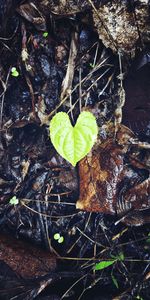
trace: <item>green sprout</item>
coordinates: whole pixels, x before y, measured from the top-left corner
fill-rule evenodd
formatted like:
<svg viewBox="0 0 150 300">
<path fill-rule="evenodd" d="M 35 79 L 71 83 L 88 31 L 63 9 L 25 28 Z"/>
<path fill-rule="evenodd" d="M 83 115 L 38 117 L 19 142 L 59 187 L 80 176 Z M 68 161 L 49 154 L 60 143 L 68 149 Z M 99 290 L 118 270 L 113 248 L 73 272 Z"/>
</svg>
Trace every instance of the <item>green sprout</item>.
<svg viewBox="0 0 150 300">
<path fill-rule="evenodd" d="M 113 255 L 111 255 L 111 259 L 106 261 L 102 261 L 98 263 L 97 262 L 94 266 L 94 270 L 96 270 L 96 271 L 104 269 L 112 265 L 118 261 L 124 261 L 125 257 L 124 258 L 124 254 L 125 253 L 121 252 L 119 254 L 115 256 Z"/>
<path fill-rule="evenodd" d="M 139 295 L 137 295 L 136 299 L 143 300 L 145 300 Z"/>
<path fill-rule="evenodd" d="M 89 66 L 92 68 L 96 67 L 95 66 L 95 64 L 89 63 Z"/>
<path fill-rule="evenodd" d="M 48 36 L 48 32 L 44 32 L 43 35 L 44 38 L 47 38 Z"/>
<path fill-rule="evenodd" d="M 54 235 L 54 240 L 55 240 L 60 244 L 64 242 L 64 237 L 62 236 L 58 233 L 57 233 L 55 234 Z"/>
<path fill-rule="evenodd" d="M 94 270 L 97 271 L 102 270 L 108 267 L 116 262 L 116 260 L 110 260 L 106 261 L 102 261 L 96 264 L 95 263 Z"/>
<path fill-rule="evenodd" d="M 17 196 L 13 196 L 9 201 L 10 204 L 12 205 L 16 205 L 20 202 L 19 201 L 16 197 Z"/>
<path fill-rule="evenodd" d="M 11 75 L 14 77 L 18 77 L 19 76 L 19 72 L 17 71 L 16 67 L 12 67 L 11 71 Z"/>
<path fill-rule="evenodd" d="M 112 272 L 111 275 L 112 281 L 116 288 L 119 289 L 118 281 L 117 280 L 113 274 Z"/>
<path fill-rule="evenodd" d="M 121 251 L 118 255 L 115 256 L 113 255 L 110 256 L 117 261 L 124 261 L 125 259 L 124 253 Z"/>
</svg>

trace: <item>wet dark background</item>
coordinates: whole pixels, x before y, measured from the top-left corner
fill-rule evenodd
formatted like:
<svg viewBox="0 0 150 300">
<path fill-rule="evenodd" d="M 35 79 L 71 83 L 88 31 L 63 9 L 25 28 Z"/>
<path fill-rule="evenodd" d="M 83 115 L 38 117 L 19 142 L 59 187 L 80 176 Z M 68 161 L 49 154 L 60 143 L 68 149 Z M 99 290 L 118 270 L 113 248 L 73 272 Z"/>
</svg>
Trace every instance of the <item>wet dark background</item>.
<svg viewBox="0 0 150 300">
<path fill-rule="evenodd" d="M 74 119 L 78 117 L 80 105 L 93 107 L 98 104 L 100 111 L 100 126 L 111 119 L 117 106 L 119 81 L 118 76 L 120 72 L 118 58 L 111 50 L 104 47 L 92 25 L 92 17 L 90 12 L 75 15 L 68 17 L 56 17 L 52 16 L 44 22 L 47 29 L 41 30 L 15 12 L 5 28 L 5 34 L 0 36 L 0 85 L 1 103 L 0 124 L 1 128 L 0 147 L 0 244 L 1 258 L 0 279 L 0 299 L 76 299 L 136 299 L 140 295 L 141 299 L 149 299 L 150 290 L 149 273 L 150 245 L 148 236 L 150 228 L 148 224 L 138 227 L 129 227 L 121 223 L 114 225 L 118 217 L 95 213 L 89 213 L 76 210 L 75 204 L 79 196 L 79 183 L 78 168 L 74 168 L 57 154 L 50 141 L 48 124 L 60 101 L 61 85 L 66 72 L 72 32 L 77 30 L 79 35 L 78 52 L 73 83 L 72 104 L 79 98 L 79 81 L 80 75 L 85 79 L 82 85 L 83 100 L 79 100 L 73 110 Z M 126 103 L 123 109 L 123 123 L 133 130 L 141 140 L 149 142 L 150 136 L 150 88 L 149 81 L 150 75 L 149 48 L 143 51 L 137 51 L 134 59 L 123 59 L 125 76 L 124 83 L 126 94 Z M 118 261 L 112 266 L 104 270 L 94 273 L 93 265 L 101 259 L 110 260 L 113 254 L 116 258 L 120 253 L 124 253 L 124 261 Z M 45 258 L 45 267 L 37 266 L 37 262 L 32 261 L 26 269 L 30 272 L 20 271 L 30 258 L 35 256 L 33 249 L 42 253 L 37 255 L 43 265 L 43 254 Z M 68 112 L 70 105 L 69 98 L 58 110 Z M 64 242 L 60 245 L 54 238 L 55 232 L 64 237 Z M 20 203 L 16 206 L 9 204 L 10 199 L 15 195 Z M 20 74 L 16 78 L 11 75 L 11 69 L 14 65 Z M 94 60 L 101 66 L 95 70 L 93 64 Z M 33 264 L 39 271 L 31 273 L 31 268 Z M 23 253 L 21 249 L 28 249 L 30 244 L 32 249 Z M 44 31 L 48 31 L 48 37 L 43 36 Z M 113 278 L 117 281 L 118 287 L 114 285 Z M 49 260 L 52 255 L 52 266 Z M 43 284 L 43 292 L 39 291 Z M 11 236 L 12 242 L 8 242 Z M 22 262 L 22 268 L 18 268 Z"/>
</svg>

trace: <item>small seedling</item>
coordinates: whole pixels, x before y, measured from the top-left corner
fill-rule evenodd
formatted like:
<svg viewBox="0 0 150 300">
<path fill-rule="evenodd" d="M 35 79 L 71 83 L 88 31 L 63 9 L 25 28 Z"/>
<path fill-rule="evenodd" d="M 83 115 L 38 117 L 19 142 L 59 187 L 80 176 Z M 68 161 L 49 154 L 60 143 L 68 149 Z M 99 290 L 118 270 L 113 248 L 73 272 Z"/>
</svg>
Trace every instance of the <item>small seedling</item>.
<svg viewBox="0 0 150 300">
<path fill-rule="evenodd" d="M 101 270 L 102 270 L 108 267 L 116 262 L 116 260 L 109 260 L 107 261 L 102 261 L 98 263 L 94 266 L 94 270 L 98 271 Z"/>
<path fill-rule="evenodd" d="M 12 205 L 16 205 L 20 202 L 19 201 L 16 197 L 17 196 L 13 196 L 9 201 L 10 204 Z"/>
<path fill-rule="evenodd" d="M 111 257 L 117 261 L 124 261 L 125 257 L 124 258 L 124 253 L 121 251 L 118 255 L 114 256 L 116 255 L 111 255 Z"/>
<path fill-rule="evenodd" d="M 60 244 L 64 242 L 64 237 L 62 236 L 58 233 L 54 234 L 54 240 L 58 241 L 59 245 Z"/>
<path fill-rule="evenodd" d="M 122 252 L 120 252 L 117 256 L 111 255 L 112 259 L 111 260 L 103 261 L 100 262 L 96 264 L 95 263 L 94 270 L 101 270 L 107 267 L 108 267 L 118 261 L 124 261 L 125 257 L 124 259 L 124 253 Z"/>
<path fill-rule="evenodd" d="M 96 67 L 95 66 L 95 65 L 91 63 L 88 65 L 92 68 Z"/>
<path fill-rule="evenodd" d="M 17 71 L 16 67 L 12 67 L 11 71 L 11 75 L 14 77 L 18 77 L 19 76 L 19 72 Z"/>
<path fill-rule="evenodd" d="M 119 288 L 118 281 L 117 280 L 113 274 L 111 272 L 111 276 L 113 283 L 118 290 Z"/>
<path fill-rule="evenodd" d="M 74 127 L 72 125 L 70 121 L 69 117 L 67 113 L 61 112 L 57 113 L 52 119 L 50 123 L 50 135 L 51 141 L 57 151 L 61 156 L 67 160 L 74 166 L 84 157 L 89 153 L 95 142 L 97 138 L 98 131 L 98 127 L 97 125 L 95 116 L 91 113 L 87 111 L 85 111 L 80 114 Z"/>
<path fill-rule="evenodd" d="M 139 300 L 145 300 L 139 295 L 135 298 Z"/>
<path fill-rule="evenodd" d="M 48 32 L 44 32 L 43 35 L 44 38 L 47 38 L 48 36 Z"/>
</svg>

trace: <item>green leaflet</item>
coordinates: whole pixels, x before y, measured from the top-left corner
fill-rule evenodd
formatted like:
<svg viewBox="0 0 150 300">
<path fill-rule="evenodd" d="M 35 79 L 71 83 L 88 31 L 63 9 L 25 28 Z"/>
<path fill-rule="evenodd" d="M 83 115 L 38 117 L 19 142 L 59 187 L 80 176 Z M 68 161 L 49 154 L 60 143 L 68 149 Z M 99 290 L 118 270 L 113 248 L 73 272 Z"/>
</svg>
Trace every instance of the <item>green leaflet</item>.
<svg viewBox="0 0 150 300">
<path fill-rule="evenodd" d="M 61 237 L 59 233 L 55 233 L 54 236 L 54 240 L 58 241 L 59 245 L 60 244 L 64 242 L 64 238 L 62 235 Z"/>
<path fill-rule="evenodd" d="M 98 263 L 94 266 L 94 270 L 100 270 L 104 269 L 108 267 L 116 262 L 116 260 L 112 260 L 108 261 L 102 261 Z"/>
<path fill-rule="evenodd" d="M 12 67 L 11 71 L 11 75 L 14 77 L 18 77 L 19 76 L 19 72 L 17 71 L 16 67 Z"/>
<path fill-rule="evenodd" d="M 72 126 L 69 118 L 67 114 L 63 112 L 57 113 L 52 119 L 50 123 L 50 137 L 53 144 L 58 153 L 64 158 L 70 162 L 73 166 L 84 157 L 88 154 L 95 142 L 97 137 L 98 131 L 96 120 L 93 114 L 85 111 L 80 114 L 74 127 Z"/>
<path fill-rule="evenodd" d="M 113 282 L 117 289 L 119 289 L 118 281 L 117 280 L 112 273 L 111 276 Z"/>
<path fill-rule="evenodd" d="M 13 196 L 9 201 L 10 204 L 12 205 L 16 205 L 20 202 L 19 201 L 16 197 L 17 196 Z"/>
</svg>

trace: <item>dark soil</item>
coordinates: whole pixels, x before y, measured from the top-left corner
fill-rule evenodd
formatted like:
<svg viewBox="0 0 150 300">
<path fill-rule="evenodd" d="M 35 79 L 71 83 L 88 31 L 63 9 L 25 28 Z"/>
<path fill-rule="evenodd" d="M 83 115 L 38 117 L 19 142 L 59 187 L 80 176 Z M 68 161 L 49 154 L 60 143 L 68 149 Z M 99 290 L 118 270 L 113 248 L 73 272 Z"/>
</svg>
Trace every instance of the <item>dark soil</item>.
<svg viewBox="0 0 150 300">
<path fill-rule="evenodd" d="M 71 300 L 84 299 L 150 299 L 150 289 L 150 241 L 149 237 L 150 231 L 149 224 L 138 227 L 128 227 L 122 223 L 115 225 L 118 217 L 97 213 L 90 213 L 76 210 L 75 204 L 79 196 L 79 180 L 78 167 L 75 168 L 57 154 L 50 141 L 48 123 L 57 111 L 70 111 L 70 117 L 76 120 L 82 106 L 94 107 L 98 104 L 100 111 L 99 122 L 100 126 L 114 117 L 114 112 L 118 102 L 119 69 L 118 56 L 113 54 L 111 50 L 104 47 L 93 28 L 92 19 L 90 12 L 60 18 L 52 16 L 46 20 L 48 36 L 44 38 L 43 31 L 38 30 L 32 23 L 25 20 L 16 11 L 10 19 L 0 40 L 0 125 L 1 129 L 0 144 L 0 227 L 2 235 L 0 239 L 0 299 L 4 300 L 9 299 L 21 300 L 26 299 L 67 299 Z M 136 54 L 134 60 L 127 60 L 123 58 L 123 64 L 125 75 L 124 85 L 126 92 L 126 102 L 123 112 L 123 124 L 131 128 L 142 141 L 150 142 L 150 68 L 149 51 L 147 49 Z M 71 102 L 69 98 L 60 106 L 61 87 L 66 71 L 72 33 L 78 31 L 78 51 L 73 82 Z M 33 250 L 41 253 L 37 255 L 41 264 L 31 261 L 28 268 L 32 265 L 39 270 L 28 274 L 20 271 L 21 255 L 25 265 L 29 257 L 35 257 Z M 101 260 L 111 260 L 114 256 L 117 262 L 102 271 L 93 271 L 94 265 Z M 64 237 L 64 242 L 60 244 L 54 238 L 55 232 Z M 14 195 L 19 200 L 19 204 L 12 206 L 9 202 Z M 15 66 L 19 73 L 19 77 L 13 77 L 11 70 Z M 45 255 L 45 265 L 48 269 L 43 269 L 43 255 Z M 10 251 L 12 243 L 17 245 L 15 249 Z M 21 249 L 28 248 L 29 256 Z M 53 258 L 53 264 L 49 264 L 49 256 Z M 101 64 L 95 72 L 95 64 Z M 80 90 L 81 79 L 84 79 Z M 13 242 L 8 243 L 10 236 Z"/>
</svg>

